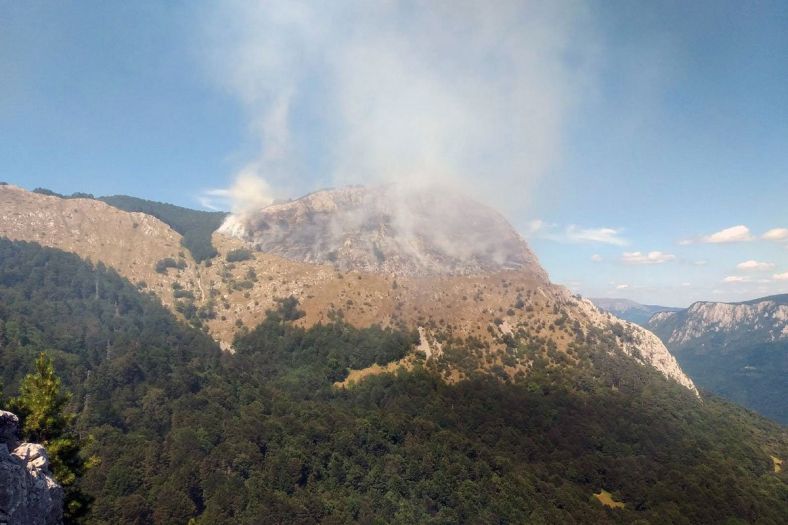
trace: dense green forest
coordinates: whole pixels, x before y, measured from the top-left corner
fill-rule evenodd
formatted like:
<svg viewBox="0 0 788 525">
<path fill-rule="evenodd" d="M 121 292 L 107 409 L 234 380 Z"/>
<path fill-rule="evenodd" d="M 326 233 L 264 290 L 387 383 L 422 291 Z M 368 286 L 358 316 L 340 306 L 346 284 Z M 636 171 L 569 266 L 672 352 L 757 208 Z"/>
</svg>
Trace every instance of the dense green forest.
<svg viewBox="0 0 788 525">
<path fill-rule="evenodd" d="M 677 348 L 674 352 L 683 369 L 692 376 L 697 384 L 729 400 L 752 409 L 785 425 L 788 424 L 787 374 L 788 368 L 788 342 L 784 341 L 742 343 L 733 348 L 721 350 L 722 344 L 709 351 L 709 345 L 687 345 Z"/>
<path fill-rule="evenodd" d="M 96 198 L 102 201 L 116 208 L 129 212 L 141 212 L 155 217 L 167 224 L 182 236 L 182 245 L 191 252 L 194 259 L 198 262 L 216 257 L 217 252 L 212 243 L 212 235 L 221 225 L 227 215 L 225 212 L 212 212 L 189 209 L 166 203 L 157 202 L 124 195 L 115 195 Z M 74 193 L 70 195 L 63 195 L 45 188 L 35 188 L 34 193 L 63 198 L 83 198 L 96 199 L 92 194 L 82 193 Z"/>
<path fill-rule="evenodd" d="M 291 322 L 299 316 L 297 302 L 286 297 L 264 323 L 235 341 L 236 354 L 222 354 L 207 336 L 178 322 L 153 296 L 141 293 L 111 270 L 90 265 L 71 255 L 34 245 L 0 240 L 0 367 L 6 395 L 15 395 L 21 378 L 32 369 L 39 350 L 47 352 L 72 395 L 76 427 L 87 443 L 84 452 L 101 460 L 80 480 L 79 488 L 94 498 L 88 524 L 146 523 L 245 524 L 282 523 L 744 523 L 783 524 L 788 519 L 788 477 L 774 472 L 770 456 L 788 457 L 788 437 L 783 427 L 708 395 L 701 401 L 652 370 L 599 346 L 582 346 L 583 366 L 558 368 L 545 361 L 517 385 L 482 376 L 450 386 L 418 366 L 409 372 L 373 377 L 348 390 L 335 389 L 332 382 L 345 377 L 346 369 L 399 359 L 414 341 L 414 334 L 381 328 L 356 329 L 338 321 L 304 330 Z M 607 509 L 592 496 L 604 488 L 625 508 Z"/>
</svg>

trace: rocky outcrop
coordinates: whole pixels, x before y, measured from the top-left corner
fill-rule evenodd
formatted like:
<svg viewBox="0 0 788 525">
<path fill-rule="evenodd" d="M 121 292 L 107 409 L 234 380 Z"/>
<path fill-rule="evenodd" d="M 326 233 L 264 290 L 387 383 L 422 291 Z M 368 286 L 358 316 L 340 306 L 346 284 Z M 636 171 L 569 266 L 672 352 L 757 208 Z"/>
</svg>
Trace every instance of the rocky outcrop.
<svg viewBox="0 0 788 525">
<path fill-rule="evenodd" d="M 319 191 L 290 202 L 275 204 L 251 214 L 230 216 L 219 231 L 246 241 L 261 251 L 303 262 L 334 265 L 341 269 L 402 275 L 468 275 L 506 270 L 527 271 L 546 281 L 547 276 L 521 237 L 499 213 L 467 197 L 440 189 L 410 191 L 394 186 L 372 188 L 352 187 Z"/>
<path fill-rule="evenodd" d="M 64 493 L 62 487 L 53 479 L 49 466 L 49 461 L 45 448 L 38 444 L 18 442 L 18 419 L 16 415 L 5 411 L 0 411 L 0 524 L 15 525 L 53 525 L 62 523 Z"/>
<path fill-rule="evenodd" d="M 576 309 L 582 311 L 595 326 L 604 330 L 609 330 L 613 328 L 620 349 L 626 354 L 644 365 L 651 366 L 660 372 L 666 377 L 678 383 L 699 396 L 698 390 L 691 378 L 684 372 L 676 359 L 657 335 L 632 322 L 622 320 L 618 321 L 608 313 L 600 311 L 592 301 L 587 299 L 577 299 Z M 568 302 L 567 296 L 569 292 L 565 290 L 563 302 Z M 620 331 L 616 325 L 620 325 Z"/>
<path fill-rule="evenodd" d="M 788 339 L 788 295 L 781 295 L 740 303 L 702 302 L 693 303 L 688 309 L 677 312 L 663 312 L 656 314 L 649 320 L 648 327 L 657 333 L 671 345 L 679 346 L 690 344 L 697 340 L 712 337 L 715 343 L 722 346 L 738 342 L 738 339 L 745 338 L 749 341 L 773 342 Z"/>
</svg>

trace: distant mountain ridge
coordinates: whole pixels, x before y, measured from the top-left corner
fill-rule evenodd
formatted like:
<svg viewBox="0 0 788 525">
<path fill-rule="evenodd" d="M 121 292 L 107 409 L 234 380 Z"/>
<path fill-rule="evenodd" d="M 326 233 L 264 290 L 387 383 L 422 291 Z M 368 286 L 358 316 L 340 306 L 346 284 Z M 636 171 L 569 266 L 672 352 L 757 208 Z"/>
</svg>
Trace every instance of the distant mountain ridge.
<svg viewBox="0 0 788 525">
<path fill-rule="evenodd" d="M 788 423 L 788 324 L 788 293 L 735 303 L 697 302 L 680 311 L 655 313 L 646 326 L 662 339 L 681 364 L 700 386 L 784 423 Z"/>
<path fill-rule="evenodd" d="M 642 326 L 646 326 L 650 318 L 655 314 L 659 312 L 673 312 L 681 310 L 681 308 L 641 304 L 631 300 L 622 298 L 591 298 L 590 300 L 600 309 L 611 313 L 615 316 Z"/>
<path fill-rule="evenodd" d="M 676 345 L 691 344 L 730 346 L 743 342 L 773 342 L 788 339 L 788 294 L 782 294 L 741 302 L 732 303 L 720 302 L 696 302 L 686 309 L 670 312 L 660 312 L 653 315 L 647 325 L 650 329 L 663 334 L 669 334 L 669 342 Z"/>
</svg>

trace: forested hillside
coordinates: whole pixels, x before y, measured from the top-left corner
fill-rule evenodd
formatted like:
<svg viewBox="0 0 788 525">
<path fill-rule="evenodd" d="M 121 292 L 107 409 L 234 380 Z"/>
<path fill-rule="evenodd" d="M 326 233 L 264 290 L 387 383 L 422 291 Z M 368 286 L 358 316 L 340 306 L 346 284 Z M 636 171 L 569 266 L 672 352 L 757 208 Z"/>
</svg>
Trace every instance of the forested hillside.
<svg viewBox="0 0 788 525">
<path fill-rule="evenodd" d="M 334 386 L 350 369 L 400 359 L 416 339 L 415 334 L 379 328 L 355 329 L 338 318 L 305 330 L 292 322 L 300 316 L 296 301 L 284 298 L 263 324 L 235 341 L 236 354 L 222 354 L 206 335 L 181 324 L 151 296 L 142 294 L 112 271 L 83 262 L 75 256 L 29 244 L 0 240 L 0 367 L 6 395 L 15 394 L 20 377 L 32 367 L 37 351 L 50 353 L 73 398 L 80 432 L 92 439 L 85 452 L 101 459 L 81 481 L 81 488 L 95 498 L 89 524 L 144 523 L 253 524 L 270 523 L 784 523 L 788 514 L 788 477 L 776 471 L 772 458 L 788 457 L 788 436 L 783 428 L 715 398 L 699 401 L 690 391 L 600 343 L 578 345 L 578 366 L 561 366 L 533 354 L 534 369 L 515 385 L 482 375 L 450 386 L 415 363 L 411 371 L 372 377 L 345 391 Z M 607 508 L 593 495 L 608 490 L 623 508 Z"/>
</svg>

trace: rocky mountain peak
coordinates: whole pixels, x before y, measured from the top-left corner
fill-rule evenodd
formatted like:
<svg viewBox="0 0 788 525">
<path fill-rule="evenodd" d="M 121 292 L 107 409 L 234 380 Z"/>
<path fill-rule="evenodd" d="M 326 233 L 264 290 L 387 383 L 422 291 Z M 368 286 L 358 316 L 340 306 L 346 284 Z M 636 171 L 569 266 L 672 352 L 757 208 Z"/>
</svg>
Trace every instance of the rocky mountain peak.
<svg viewBox="0 0 788 525">
<path fill-rule="evenodd" d="M 295 200 L 271 205 L 256 212 L 229 217 L 219 232 L 239 238 L 259 250 L 302 262 L 334 265 L 341 269 L 405 275 L 470 275 L 506 270 L 522 270 L 546 281 L 546 274 L 525 242 L 500 213 L 461 194 L 439 189 L 409 190 L 393 186 L 370 188 L 355 186 L 315 192 Z"/>
</svg>

